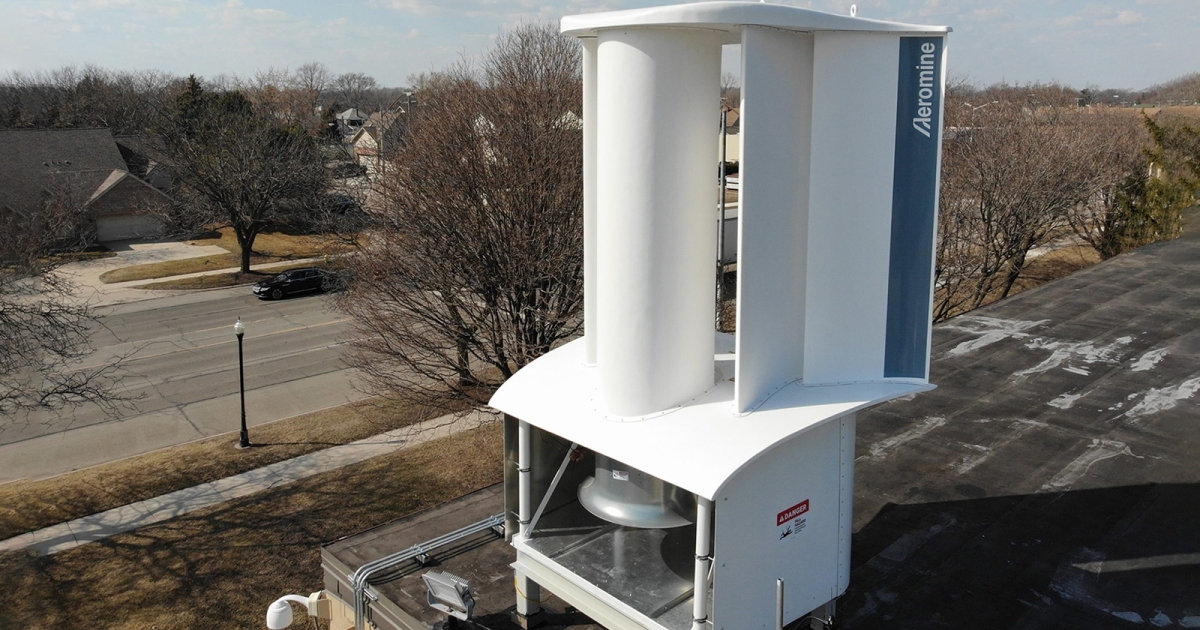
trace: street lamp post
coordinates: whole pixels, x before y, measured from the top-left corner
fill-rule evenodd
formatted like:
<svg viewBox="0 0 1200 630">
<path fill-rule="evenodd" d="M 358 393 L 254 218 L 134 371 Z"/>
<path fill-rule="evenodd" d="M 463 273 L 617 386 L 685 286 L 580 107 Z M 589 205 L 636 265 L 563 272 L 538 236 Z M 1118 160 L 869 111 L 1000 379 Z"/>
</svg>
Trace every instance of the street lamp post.
<svg viewBox="0 0 1200 630">
<path fill-rule="evenodd" d="M 234 331 L 238 341 L 239 369 L 240 396 L 241 406 L 241 417 L 240 436 L 238 448 L 249 448 L 251 445 L 248 435 L 245 406 L 244 368 L 243 353 L 243 338 L 245 330 L 245 326 L 239 317 L 234 325 Z"/>
</svg>

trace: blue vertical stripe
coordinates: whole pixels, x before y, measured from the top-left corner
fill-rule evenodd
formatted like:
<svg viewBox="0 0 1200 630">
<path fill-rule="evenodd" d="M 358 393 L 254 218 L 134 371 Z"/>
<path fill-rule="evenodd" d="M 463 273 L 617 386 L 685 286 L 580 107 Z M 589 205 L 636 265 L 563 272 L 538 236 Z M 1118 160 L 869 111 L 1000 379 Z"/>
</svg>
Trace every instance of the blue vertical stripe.
<svg viewBox="0 0 1200 630">
<path fill-rule="evenodd" d="M 932 258 L 934 254 L 935 222 L 940 115 L 942 96 L 942 57 L 943 37 L 900 37 L 899 74 L 890 254 L 884 377 L 926 378 L 928 360 L 929 310 L 932 287 Z"/>
</svg>

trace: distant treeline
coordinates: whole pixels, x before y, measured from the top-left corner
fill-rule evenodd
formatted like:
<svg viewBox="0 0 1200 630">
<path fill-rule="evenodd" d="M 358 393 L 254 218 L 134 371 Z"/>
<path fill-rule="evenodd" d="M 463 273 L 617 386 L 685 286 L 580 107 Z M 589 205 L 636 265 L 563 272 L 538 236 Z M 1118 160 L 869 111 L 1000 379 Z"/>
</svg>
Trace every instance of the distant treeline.
<svg viewBox="0 0 1200 630">
<path fill-rule="evenodd" d="M 1019 84 L 999 83 L 984 87 L 973 85 L 964 81 L 955 82 L 959 90 L 967 96 L 986 102 L 993 100 L 1009 101 L 1036 98 L 1042 104 L 1060 107 L 1102 105 L 1133 107 L 1139 106 L 1152 107 L 1200 104 L 1200 73 L 1193 73 L 1140 90 L 1117 89 L 1092 86 L 1079 89 L 1057 83 L 1040 83 Z"/>
<path fill-rule="evenodd" d="M 89 65 L 84 67 L 70 66 L 51 71 L 27 73 L 15 72 L 0 80 L 0 128 L 108 127 L 118 136 L 151 132 L 155 119 L 184 88 L 187 78 L 157 70 L 115 71 Z M 281 122 L 300 124 L 315 135 L 327 125 L 333 113 L 353 107 L 365 114 L 405 106 L 411 98 L 407 88 L 380 86 L 374 78 L 361 73 L 333 74 L 323 63 L 305 63 L 293 70 L 272 68 L 248 76 L 226 75 L 199 79 L 204 89 L 215 92 L 242 91 L 261 111 L 272 112 Z"/>
</svg>

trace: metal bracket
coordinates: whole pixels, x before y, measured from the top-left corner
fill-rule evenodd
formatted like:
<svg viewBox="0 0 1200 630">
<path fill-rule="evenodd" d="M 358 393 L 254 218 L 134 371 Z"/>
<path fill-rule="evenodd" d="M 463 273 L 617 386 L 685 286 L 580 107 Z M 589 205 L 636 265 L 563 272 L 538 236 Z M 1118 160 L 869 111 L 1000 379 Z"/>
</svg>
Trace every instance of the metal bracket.
<svg viewBox="0 0 1200 630">
<path fill-rule="evenodd" d="M 578 443 L 573 442 L 568 450 L 543 498 L 529 523 L 527 528 L 523 528 L 525 538 L 528 539 L 531 535 L 558 485 L 568 465 L 571 463 L 573 454 L 578 447 Z"/>
</svg>

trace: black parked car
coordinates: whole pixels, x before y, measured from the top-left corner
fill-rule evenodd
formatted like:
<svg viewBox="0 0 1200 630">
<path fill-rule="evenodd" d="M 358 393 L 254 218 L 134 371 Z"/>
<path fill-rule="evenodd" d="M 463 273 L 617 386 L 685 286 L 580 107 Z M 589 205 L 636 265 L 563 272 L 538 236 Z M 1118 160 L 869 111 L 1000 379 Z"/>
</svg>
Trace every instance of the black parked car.
<svg viewBox="0 0 1200 630">
<path fill-rule="evenodd" d="M 273 278 L 256 283 L 252 290 L 255 295 L 261 299 L 279 299 L 288 294 L 325 289 L 327 274 L 324 270 L 316 268 L 298 268 L 283 272 Z"/>
</svg>

